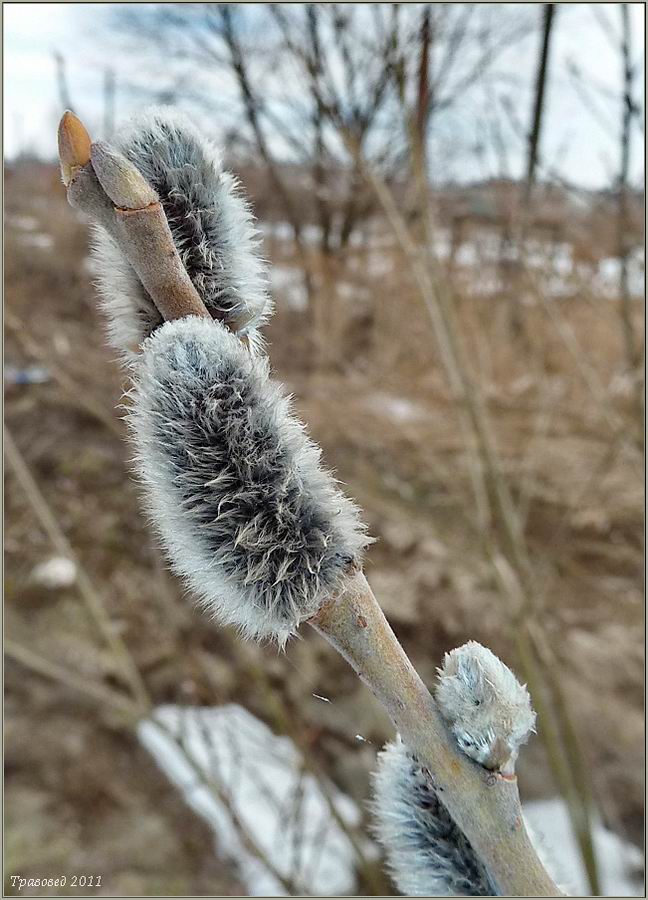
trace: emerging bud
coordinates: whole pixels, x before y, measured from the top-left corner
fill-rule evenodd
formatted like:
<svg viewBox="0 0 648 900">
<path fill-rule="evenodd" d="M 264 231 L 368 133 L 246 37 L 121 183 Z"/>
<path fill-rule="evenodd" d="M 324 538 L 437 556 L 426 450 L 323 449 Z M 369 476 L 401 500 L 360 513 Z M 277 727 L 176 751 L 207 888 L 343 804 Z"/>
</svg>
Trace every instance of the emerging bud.
<svg viewBox="0 0 648 900">
<path fill-rule="evenodd" d="M 91 161 L 100 183 L 106 193 L 117 208 L 129 210 L 143 209 L 158 201 L 158 197 L 156 193 L 132 162 L 108 144 L 104 142 L 94 142 L 91 147 Z"/>
<path fill-rule="evenodd" d="M 88 163 L 91 157 L 91 138 L 84 125 L 76 115 L 68 110 L 63 115 L 59 123 L 58 136 L 58 149 L 62 179 L 66 187 L 70 184 L 77 170 Z"/>
</svg>

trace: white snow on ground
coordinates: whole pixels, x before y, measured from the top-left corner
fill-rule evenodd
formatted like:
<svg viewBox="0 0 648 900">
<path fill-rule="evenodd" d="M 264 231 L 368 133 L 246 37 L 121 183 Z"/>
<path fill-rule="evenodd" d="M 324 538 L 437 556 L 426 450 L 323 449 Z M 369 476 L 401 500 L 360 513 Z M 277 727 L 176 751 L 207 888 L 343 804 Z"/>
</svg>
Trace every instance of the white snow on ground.
<svg viewBox="0 0 648 900">
<path fill-rule="evenodd" d="M 572 829 L 566 805 L 559 797 L 550 800 L 530 802 L 524 805 L 524 816 L 540 855 L 554 878 L 569 894 L 577 896 L 589 896 L 589 886 Z M 633 870 L 641 871 L 643 860 L 641 850 L 605 828 L 600 822 L 594 825 L 594 843 L 599 867 L 602 890 L 605 896 L 644 896 L 640 878 L 632 878 Z"/>
<path fill-rule="evenodd" d="M 476 274 L 474 289 L 477 294 L 488 296 L 501 291 L 499 268 L 503 251 L 500 236 L 485 229 L 470 237 L 462 240 L 456 250 L 454 263 L 459 268 Z M 572 247 L 566 242 L 555 242 L 532 239 L 527 244 L 526 262 L 529 266 L 547 273 L 548 277 L 545 286 L 547 296 L 558 298 L 571 296 L 580 283 L 575 273 Z M 367 246 L 367 256 L 360 260 L 350 259 L 350 267 L 374 278 L 380 278 L 392 271 L 395 243 L 389 235 L 357 232 L 350 244 Z M 612 257 L 600 260 L 593 281 L 593 288 L 607 296 L 614 298 L 618 297 L 620 262 L 618 258 Z M 645 281 L 645 266 L 643 248 L 636 248 L 630 255 L 628 265 L 629 290 L 632 296 L 643 296 Z M 287 301 L 292 308 L 303 309 L 306 302 L 292 286 L 293 279 L 290 268 L 276 276 L 277 282 L 276 288 L 283 291 L 287 288 Z M 292 241 L 292 230 L 288 222 L 263 222 L 258 225 L 264 236 L 282 242 Z M 434 252 L 438 260 L 448 259 L 451 249 L 450 229 L 439 227 L 434 236 Z M 318 225 L 306 225 L 302 232 L 302 240 L 307 245 L 317 245 L 322 231 Z M 517 247 L 511 246 L 504 251 L 510 261 L 518 258 Z"/>
<path fill-rule="evenodd" d="M 258 227 L 264 237 L 271 238 L 280 241 L 288 241 L 293 239 L 293 230 L 288 222 L 274 222 L 264 221 L 258 223 Z"/>
<path fill-rule="evenodd" d="M 348 838 L 334 820 L 315 778 L 301 772 L 300 756 L 290 738 L 275 736 L 267 727 L 238 704 L 209 709 L 171 706 L 158 707 L 153 717 L 140 725 L 138 736 L 166 774 L 179 788 L 188 802 L 214 829 L 216 853 L 233 861 L 250 896 L 286 896 L 286 891 L 274 874 L 244 845 L 226 805 L 230 805 L 242 825 L 277 871 L 299 883 L 299 893 L 326 896 L 354 894 L 353 851 Z M 540 854 L 552 876 L 571 894 L 588 896 L 587 882 L 564 802 L 557 798 L 525 804 L 524 815 Z M 599 824 L 595 826 L 594 839 L 605 896 L 644 896 L 640 880 L 632 874 L 641 870 L 642 852 Z M 339 815 L 350 824 L 357 824 L 361 815 L 353 801 L 330 786 Z M 365 850 L 369 857 L 376 851 L 368 841 Z"/>
<path fill-rule="evenodd" d="M 17 215 L 19 216 L 8 216 L 6 223 L 10 228 L 12 226 L 22 231 L 35 231 L 38 227 L 39 224 L 37 219 L 31 216 Z"/>
<path fill-rule="evenodd" d="M 286 896 L 287 892 L 276 877 L 243 845 L 225 805 L 191 767 L 178 744 L 180 739 L 203 777 L 220 786 L 244 828 L 284 877 L 289 876 L 301 886 L 297 893 L 332 896 L 353 894 L 355 887 L 353 864 L 354 852 L 347 837 L 335 821 L 315 779 L 300 771 L 300 756 L 290 738 L 276 736 L 262 723 L 240 706 L 230 705 L 212 709 L 169 706 L 158 707 L 153 717 L 140 725 L 139 734 L 141 740 L 168 776 L 182 791 L 187 802 L 213 827 L 217 852 L 235 862 L 242 880 L 250 896 Z M 354 802 L 331 786 L 336 808 L 345 822 L 357 824 L 361 816 Z"/>
<path fill-rule="evenodd" d="M 412 421 L 419 421 L 426 418 L 426 413 L 421 407 L 407 398 L 395 396 L 382 392 L 376 392 L 367 399 L 366 405 L 375 413 L 381 416 L 392 420 L 401 422 Z"/>
<path fill-rule="evenodd" d="M 258 223 L 258 227 L 263 236 L 267 238 L 279 241 L 291 241 L 295 235 L 292 227 L 289 222 L 283 221 L 274 222 L 266 221 Z M 309 245 L 317 245 L 321 240 L 322 230 L 320 226 L 316 224 L 307 224 L 301 228 L 301 239 L 304 244 Z"/>
<path fill-rule="evenodd" d="M 600 261 L 596 280 L 598 288 L 606 294 L 614 297 L 618 295 L 621 264 L 619 258 L 607 258 Z M 628 260 L 628 281 L 629 291 L 632 296 L 643 296 L 645 287 L 645 263 L 643 250 L 639 249 L 631 253 Z"/>
<path fill-rule="evenodd" d="M 32 570 L 30 578 L 34 584 L 49 590 L 56 590 L 72 586 L 77 578 L 77 568 L 74 561 L 65 557 L 55 556 L 39 563 Z"/>
<path fill-rule="evenodd" d="M 380 278 L 392 272 L 393 268 L 393 260 L 391 254 L 386 253 L 384 249 L 377 247 L 372 247 L 367 255 L 366 263 L 363 268 L 366 273 L 376 278 Z"/>
<path fill-rule="evenodd" d="M 7 216 L 6 226 L 10 228 L 12 227 L 16 229 L 18 233 L 17 238 L 22 245 L 33 247 L 44 250 L 51 249 L 54 243 L 52 236 L 42 232 L 38 232 L 39 222 L 35 217 L 23 215 Z"/>
<path fill-rule="evenodd" d="M 22 215 L 16 216 L 7 216 L 7 226 L 15 228 L 19 233 L 17 237 L 20 243 L 24 245 L 46 250 L 52 248 L 54 243 L 52 236 L 46 233 L 38 232 L 39 222 L 35 217 Z"/>
<path fill-rule="evenodd" d="M 352 304 L 357 304 L 366 301 L 370 296 L 367 286 L 365 285 L 343 281 L 338 281 L 335 286 L 337 297 L 346 302 Z"/>
<path fill-rule="evenodd" d="M 270 272 L 271 288 L 275 300 L 279 297 L 283 299 L 289 308 L 298 311 L 304 311 L 308 305 L 308 298 L 301 273 L 298 269 L 280 265 L 273 265 Z"/>
<path fill-rule="evenodd" d="M 51 249 L 54 245 L 54 241 L 51 235 L 40 233 L 28 233 L 30 234 L 19 235 L 19 242 L 25 246 L 34 247 L 38 249 L 45 250 Z"/>
</svg>

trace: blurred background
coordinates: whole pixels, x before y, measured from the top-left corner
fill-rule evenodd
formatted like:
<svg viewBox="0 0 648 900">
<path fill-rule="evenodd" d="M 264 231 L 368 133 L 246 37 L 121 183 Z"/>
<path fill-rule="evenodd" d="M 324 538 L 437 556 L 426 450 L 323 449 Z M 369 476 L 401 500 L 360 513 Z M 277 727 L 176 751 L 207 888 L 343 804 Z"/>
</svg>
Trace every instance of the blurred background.
<svg viewBox="0 0 648 900">
<path fill-rule="evenodd" d="M 643 895 L 643 686 L 644 4 L 4 4 L 5 272 L 5 893 L 18 893 L 18 878 L 67 877 L 59 887 L 22 886 L 21 894 L 188 895 L 393 894 L 369 825 L 370 774 L 379 748 L 393 734 L 386 715 L 334 651 L 307 630 L 285 650 L 246 644 L 197 613 L 182 587 L 167 571 L 139 509 L 120 410 L 125 382 L 105 339 L 96 306 L 88 225 L 68 207 L 56 164 L 55 127 L 64 108 L 74 109 L 95 137 L 108 137 L 134 111 L 160 102 L 184 109 L 218 144 L 252 200 L 269 262 L 276 314 L 268 329 L 269 354 L 327 462 L 362 508 L 375 538 L 365 569 L 375 592 L 422 677 L 432 686 L 443 653 L 471 638 L 486 644 L 529 682 L 540 726 L 518 765 L 524 807 L 563 883 L 581 894 Z"/>
</svg>

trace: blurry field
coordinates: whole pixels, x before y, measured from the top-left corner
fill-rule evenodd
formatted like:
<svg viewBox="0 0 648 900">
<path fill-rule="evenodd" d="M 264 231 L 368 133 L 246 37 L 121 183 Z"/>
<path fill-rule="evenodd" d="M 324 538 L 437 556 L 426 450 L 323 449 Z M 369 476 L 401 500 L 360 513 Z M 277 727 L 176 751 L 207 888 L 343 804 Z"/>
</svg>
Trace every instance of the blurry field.
<svg viewBox="0 0 648 900">
<path fill-rule="evenodd" d="M 455 262 L 456 314 L 488 409 L 511 491 L 524 512 L 525 532 L 541 590 L 538 599 L 592 778 L 598 805 L 607 827 L 640 845 L 643 826 L 643 480 L 634 387 L 626 370 L 613 266 L 563 263 L 568 246 L 537 250 L 537 295 L 486 288 L 495 276 L 480 253 L 487 237 L 475 233 Z M 287 717 L 323 770 L 365 809 L 375 751 L 392 734 L 386 717 L 341 659 L 316 636 L 306 632 L 280 656 L 273 648 L 245 647 L 200 616 L 163 564 L 139 510 L 117 407 L 122 399 L 122 377 L 105 344 L 92 286 L 87 229 L 68 208 L 55 168 L 25 164 L 8 170 L 5 186 L 5 373 L 43 367 L 39 383 L 17 384 L 6 377 L 5 422 L 59 524 L 106 602 L 112 621 L 130 649 L 155 704 L 242 705 L 276 729 L 265 687 L 282 696 Z M 405 264 L 380 220 L 338 257 L 323 259 L 309 246 L 316 289 L 307 302 L 291 244 L 278 221 L 262 221 L 267 253 L 276 264 L 272 282 L 278 311 L 268 331 L 270 357 L 330 465 L 363 509 L 376 543 L 370 550 L 366 571 L 377 596 L 424 679 L 431 685 L 442 653 L 472 637 L 517 665 L 496 583 L 477 544 L 470 484 L 470 461 L 430 327 Z M 241 894 L 236 873 L 213 855 L 210 831 L 187 807 L 114 711 L 10 658 L 6 666 L 6 871 L 35 876 L 103 872 L 102 894 Z M 79 597 L 77 585 L 48 589 L 33 571 L 56 552 L 10 469 L 5 488 L 5 626 L 7 638 L 88 681 L 122 688 L 114 663 Z M 556 795 L 539 737 L 534 739 L 519 761 L 523 799 Z M 643 334 L 643 302 L 634 301 L 635 331 Z M 513 303 L 523 318 L 521 334 L 510 327 Z M 252 676 L 256 665 L 269 677 L 263 690 Z"/>
</svg>

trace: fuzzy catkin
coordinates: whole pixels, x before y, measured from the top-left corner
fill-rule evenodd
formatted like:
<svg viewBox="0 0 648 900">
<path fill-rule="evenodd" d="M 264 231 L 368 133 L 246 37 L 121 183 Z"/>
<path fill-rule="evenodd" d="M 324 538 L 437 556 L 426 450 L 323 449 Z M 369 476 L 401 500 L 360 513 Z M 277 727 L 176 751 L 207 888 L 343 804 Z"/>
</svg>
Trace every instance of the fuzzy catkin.
<svg viewBox="0 0 648 900">
<path fill-rule="evenodd" d="M 259 237 L 248 205 L 235 178 L 222 168 L 218 149 L 197 130 L 185 115 L 172 109 L 155 108 L 134 118 L 110 142 L 133 163 L 159 195 L 178 252 L 197 291 L 208 310 L 214 317 L 232 323 L 254 343 L 260 341 L 259 330 L 273 309 L 267 290 L 266 267 L 259 253 Z M 128 360 L 132 360 L 137 348 L 162 322 L 161 316 L 130 265 L 109 235 L 98 226 L 95 230 L 94 256 L 103 308 L 107 318 L 109 342 Z"/>
<path fill-rule="evenodd" d="M 378 756 L 378 766 L 373 776 L 374 794 L 373 809 L 376 835 L 385 850 L 390 873 L 399 891 L 406 896 L 497 896 L 499 892 L 466 837 L 454 822 L 435 791 L 430 777 L 399 737 L 388 743 Z"/>
<path fill-rule="evenodd" d="M 511 670 L 487 648 L 472 640 L 444 655 L 443 665 L 439 670 L 435 696 L 440 710 L 463 752 L 488 769 L 496 769 L 507 760 L 514 764 L 520 749 L 534 729 L 536 718 L 526 686 L 521 684 Z"/>
<path fill-rule="evenodd" d="M 221 622 L 234 624 L 249 637 L 273 637 L 281 643 L 338 588 L 348 567 L 358 561 L 368 541 L 355 505 L 340 492 L 332 476 L 320 466 L 320 451 L 290 411 L 290 401 L 269 377 L 267 360 L 254 356 L 221 323 L 195 317 L 165 323 L 145 343 L 135 375 L 130 423 L 137 454 L 137 464 L 146 492 L 145 503 L 175 570 Z"/>
</svg>

